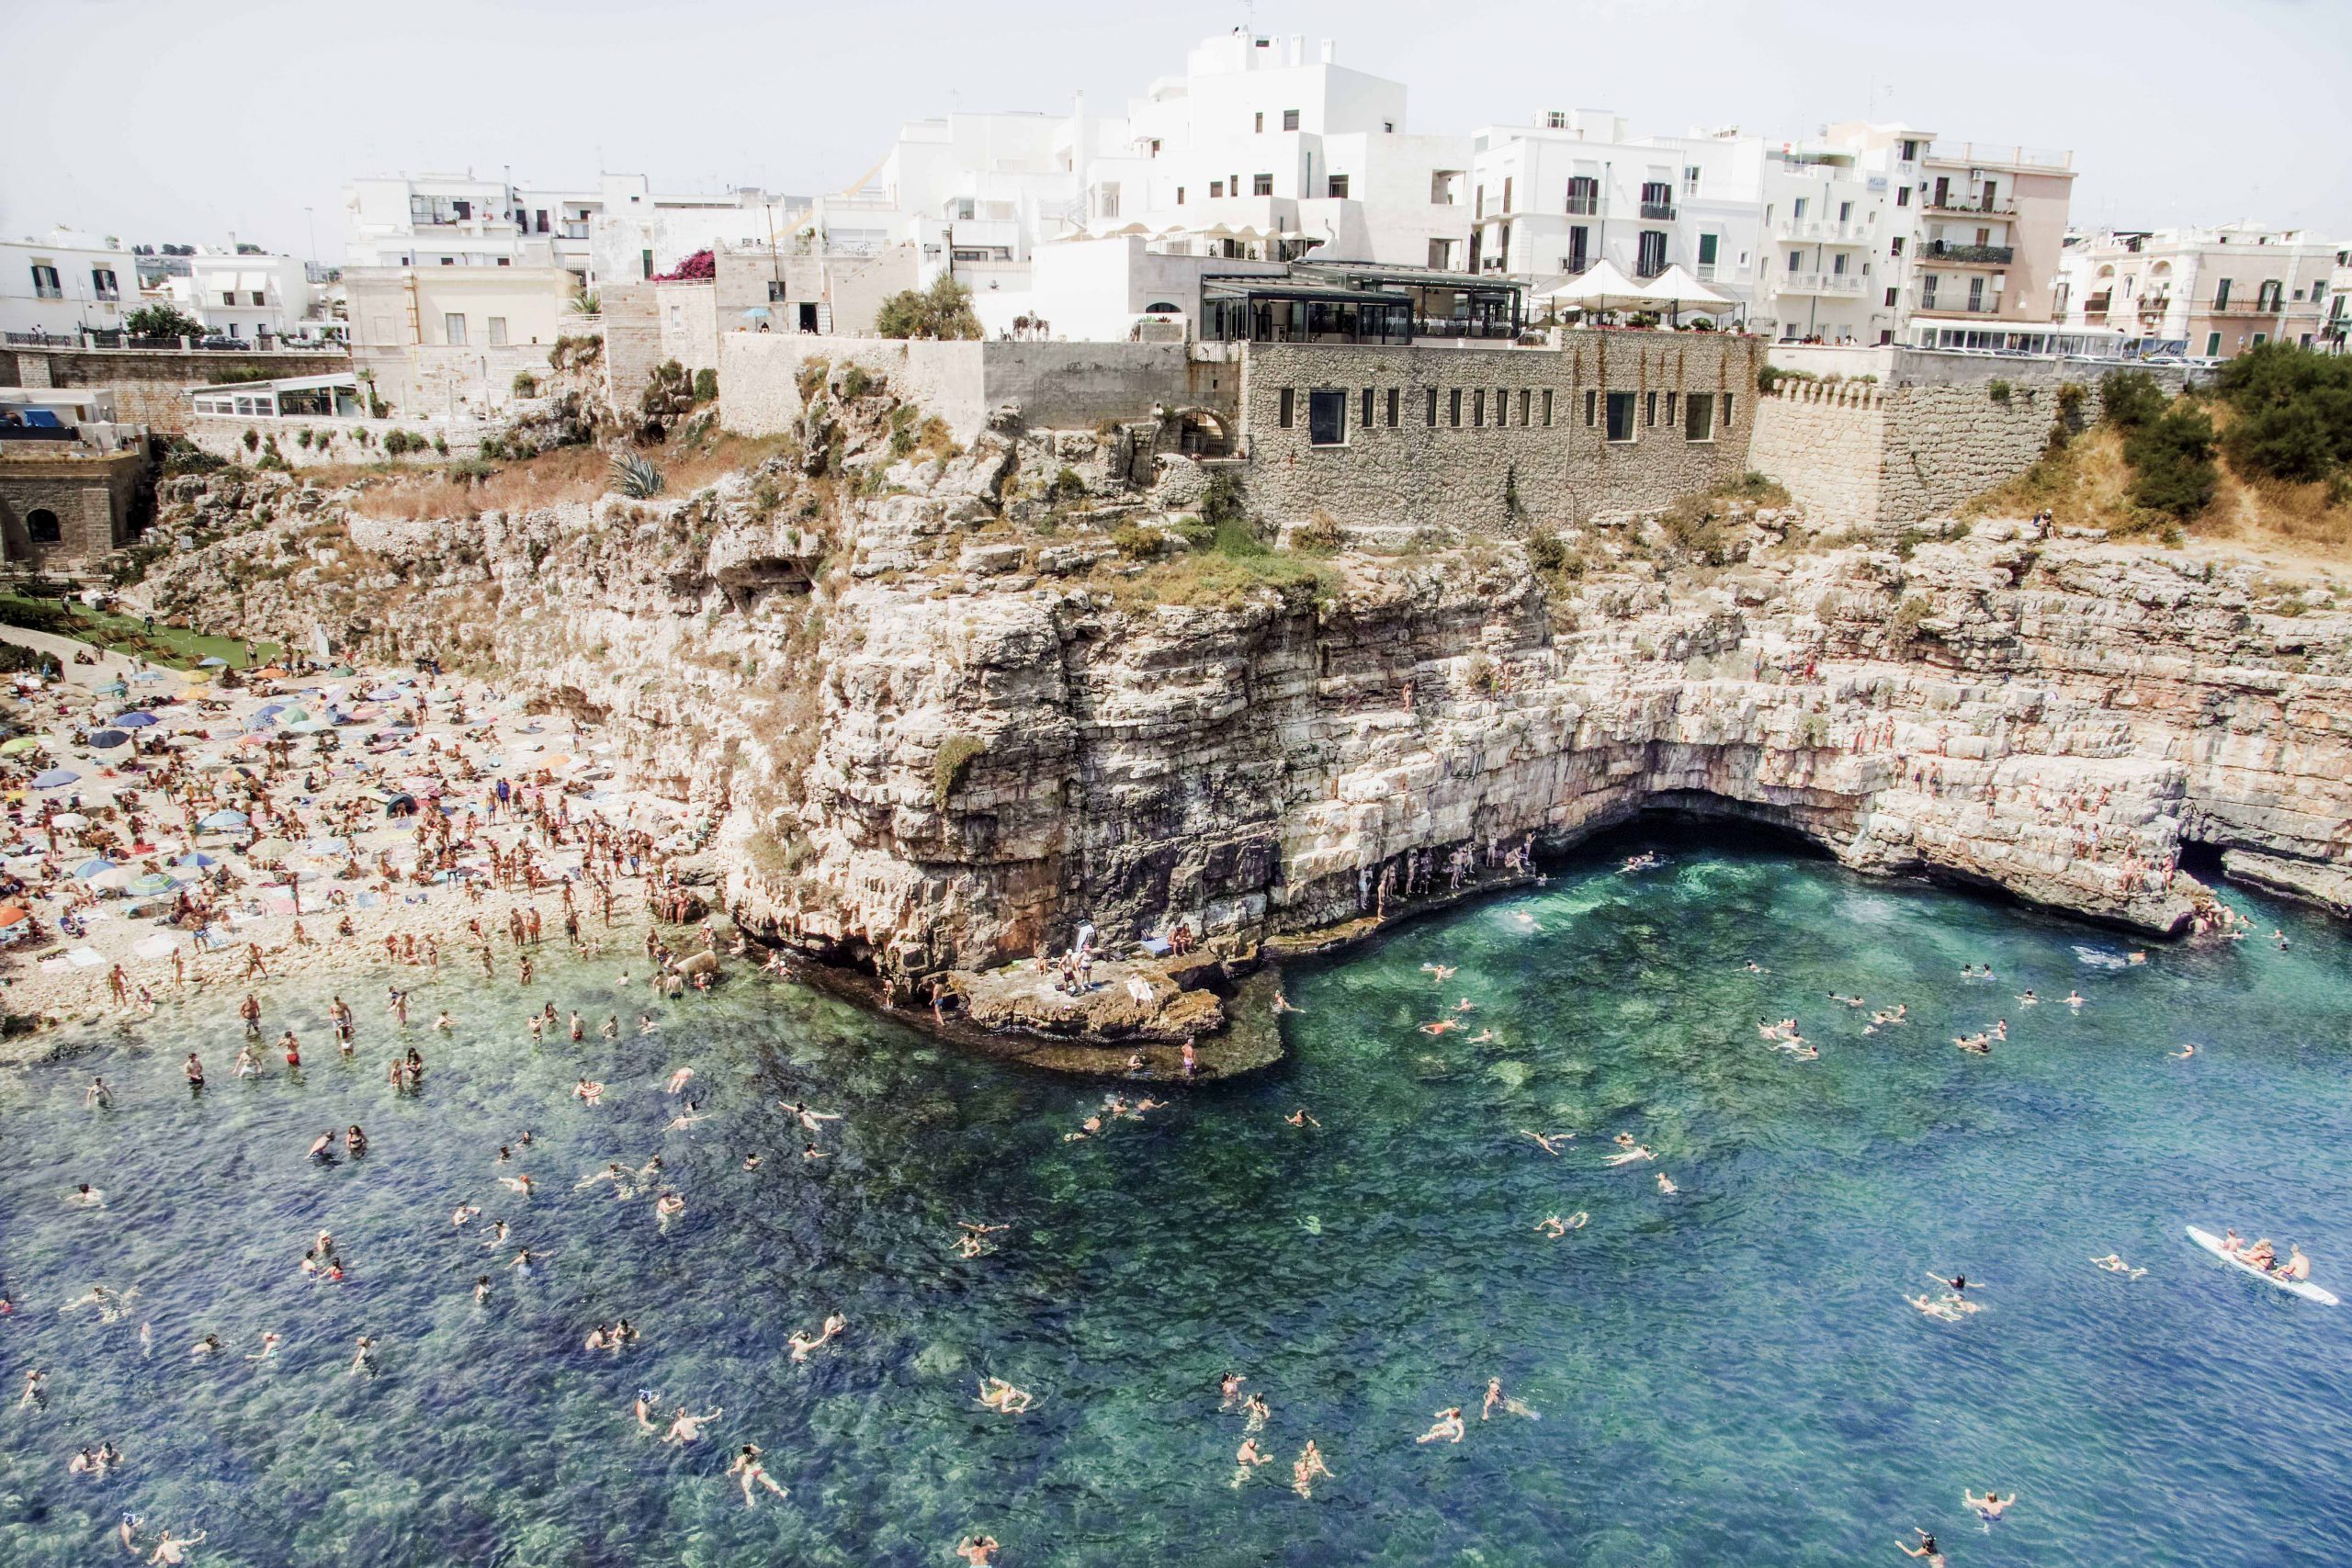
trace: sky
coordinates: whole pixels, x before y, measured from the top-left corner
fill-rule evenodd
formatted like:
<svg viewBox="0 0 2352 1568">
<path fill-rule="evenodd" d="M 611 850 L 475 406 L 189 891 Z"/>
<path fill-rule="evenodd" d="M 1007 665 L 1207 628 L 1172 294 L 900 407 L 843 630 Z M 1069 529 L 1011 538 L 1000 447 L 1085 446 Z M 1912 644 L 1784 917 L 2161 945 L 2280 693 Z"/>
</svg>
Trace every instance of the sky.
<svg viewBox="0 0 2352 1568">
<path fill-rule="evenodd" d="M 1418 0 L 1178 5 L 1154 0 L 876 0 L 818 6 L 793 0 L 405 0 L 394 6 L 220 0 L 202 7 L 132 0 L 5 6 L 13 65 L 0 105 L 0 235 L 70 227 L 136 243 L 249 243 L 332 262 L 341 260 L 341 185 L 354 175 L 462 170 L 550 186 L 587 185 L 599 170 L 650 175 L 657 190 L 707 191 L 745 185 L 801 196 L 851 186 L 881 158 L 900 121 L 955 110 L 1065 109 L 1080 89 L 1095 111 L 1115 114 L 1155 76 L 1180 73 L 1188 45 L 1235 26 L 1337 41 L 1339 62 L 1406 82 L 1410 130 L 1463 133 L 1570 107 L 1614 109 L 1644 135 L 1733 125 L 1778 141 L 1849 118 L 1900 119 L 1951 139 L 2075 150 L 2075 222 L 2150 227 L 2254 220 L 2352 241 L 2352 0 L 1972 0 L 1967 6 L 1889 5 L 1883 0 Z"/>
</svg>

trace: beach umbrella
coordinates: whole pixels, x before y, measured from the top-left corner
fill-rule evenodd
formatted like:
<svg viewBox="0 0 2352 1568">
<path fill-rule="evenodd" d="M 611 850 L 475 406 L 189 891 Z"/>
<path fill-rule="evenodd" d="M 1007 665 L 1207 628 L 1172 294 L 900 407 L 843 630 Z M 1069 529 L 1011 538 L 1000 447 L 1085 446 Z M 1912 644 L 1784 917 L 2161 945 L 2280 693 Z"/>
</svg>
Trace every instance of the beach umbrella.
<svg viewBox="0 0 2352 1568">
<path fill-rule="evenodd" d="M 165 676 L 162 671 L 150 671 L 140 672 L 131 677 L 132 681 L 141 683 L 159 683 L 165 681 Z"/>
<path fill-rule="evenodd" d="M 154 726 L 162 721 L 153 713 L 141 710 L 131 710 L 117 716 L 113 722 L 118 728 L 137 729 Z"/>
<path fill-rule="evenodd" d="M 307 718 L 286 727 L 290 734 L 313 735 L 332 730 L 334 727 L 331 722 L 311 718 Z"/>
<path fill-rule="evenodd" d="M 232 810 L 220 810 L 209 814 L 200 819 L 199 826 L 206 830 L 221 831 L 249 825 L 250 818 L 243 813 Z"/>
<path fill-rule="evenodd" d="M 177 859 L 173 863 L 181 870 L 200 871 L 220 863 L 218 858 L 201 852 L 193 852 Z"/>
<path fill-rule="evenodd" d="M 90 736 L 88 743 L 95 750 L 107 750 L 128 744 L 132 737 L 127 732 L 119 729 L 108 728 L 95 732 Z"/>
<path fill-rule="evenodd" d="M 62 812 L 51 815 L 47 820 L 54 826 L 72 829 L 78 829 L 88 825 L 89 818 L 81 813 L 72 812 Z"/>
<path fill-rule="evenodd" d="M 370 700 L 381 702 L 399 700 L 404 694 L 396 687 L 380 686 L 370 690 L 366 694 Z"/>
<path fill-rule="evenodd" d="M 76 880 L 90 881 L 114 868 L 119 863 L 103 857 L 96 857 L 76 866 L 72 874 Z"/>
<path fill-rule="evenodd" d="M 63 768 L 53 768 L 36 774 L 31 782 L 34 787 L 40 789 L 53 789 L 77 782 L 81 776 L 78 773 Z"/>
<path fill-rule="evenodd" d="M 311 722 L 311 716 L 304 710 L 299 707 L 288 707 L 280 711 L 277 716 L 280 724 L 289 727 Z"/>
<path fill-rule="evenodd" d="M 0 754 L 17 755 L 40 748 L 43 743 L 41 737 L 29 735 L 17 737 L 0 745 Z"/>
<path fill-rule="evenodd" d="M 320 837 L 309 840 L 305 847 L 309 853 L 322 857 L 341 857 L 348 852 L 349 845 L 346 840 L 334 837 Z"/>
<path fill-rule="evenodd" d="M 286 839 L 270 837 L 258 840 L 247 846 L 245 852 L 249 857 L 258 861 L 279 859 L 290 852 L 292 846 Z"/>
<path fill-rule="evenodd" d="M 0 908 L 0 928 L 6 928 L 28 920 L 29 917 L 28 912 L 20 907 L 11 905 Z"/>
<path fill-rule="evenodd" d="M 149 873 L 137 877 L 129 884 L 129 891 L 142 896 L 151 896 L 173 891 L 177 885 L 172 877 L 160 873 Z"/>
<path fill-rule="evenodd" d="M 198 661 L 198 669 L 223 669 L 229 667 L 229 661 L 217 656 L 208 656 Z"/>
<path fill-rule="evenodd" d="M 273 664 L 263 668 L 254 673 L 261 678 L 269 679 L 284 679 L 288 673 L 288 670 Z"/>
</svg>

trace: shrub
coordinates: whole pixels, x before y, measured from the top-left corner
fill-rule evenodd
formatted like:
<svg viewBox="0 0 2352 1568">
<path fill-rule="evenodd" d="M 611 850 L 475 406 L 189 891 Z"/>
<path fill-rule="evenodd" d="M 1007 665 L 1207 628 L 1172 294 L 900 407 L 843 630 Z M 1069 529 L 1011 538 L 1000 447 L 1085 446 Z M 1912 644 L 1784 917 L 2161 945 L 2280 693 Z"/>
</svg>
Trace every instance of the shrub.
<svg viewBox="0 0 2352 1568">
<path fill-rule="evenodd" d="M 874 389 L 874 378 L 862 366 L 852 365 L 843 372 L 840 386 L 840 396 L 846 400 L 853 400 L 865 397 Z"/>
<path fill-rule="evenodd" d="M 962 784 L 973 762 L 987 751 L 983 741 L 969 736 L 951 735 L 942 742 L 933 762 L 933 803 L 936 809 L 944 813 L 954 792 Z"/>
<path fill-rule="evenodd" d="M 123 328 L 128 334 L 135 336 L 174 338 L 177 337 L 200 338 L 206 335 L 206 330 L 201 323 L 168 304 L 149 304 L 131 311 L 124 318 Z"/>
<path fill-rule="evenodd" d="M 437 431 L 432 438 L 431 445 L 436 455 L 446 457 L 449 452 L 449 446 L 445 435 Z"/>
<path fill-rule="evenodd" d="M 1166 536 L 1160 532 L 1127 523 L 1114 530 L 1111 537 L 1114 547 L 1126 558 L 1136 561 L 1146 561 L 1155 558 L 1164 551 L 1167 542 Z"/>
<path fill-rule="evenodd" d="M 447 478 L 454 482 L 462 483 L 487 480 L 499 471 L 495 465 L 478 457 L 458 460 L 448 465 L 445 471 Z"/>
<path fill-rule="evenodd" d="M 1336 519 L 1318 509 L 1308 523 L 1297 526 L 1291 534 L 1291 543 L 1296 548 L 1316 554 L 1331 554 L 1344 547 L 1346 541 L 1345 532 Z"/>
<path fill-rule="evenodd" d="M 494 434 L 482 437 L 478 450 L 480 458 L 493 460 L 505 460 L 509 455 L 509 449 L 503 436 Z"/>
<path fill-rule="evenodd" d="M 1525 541 L 1525 548 L 1530 565 L 1539 573 L 1550 574 L 1557 571 L 1566 564 L 1568 555 L 1567 546 L 1555 535 L 1544 532 L 1531 535 Z"/>
<path fill-rule="evenodd" d="M 166 475 L 198 474 L 213 472 L 228 466 L 226 459 L 203 450 L 183 437 L 175 437 L 165 450 L 162 462 L 162 469 Z"/>
<path fill-rule="evenodd" d="M 1056 502 L 1074 502 L 1084 498 L 1088 492 L 1086 483 L 1072 467 L 1065 465 L 1059 470 L 1047 488 L 1047 499 Z"/>
<path fill-rule="evenodd" d="M 615 488 L 624 496 L 633 500 L 642 500 L 662 493 L 665 481 L 658 468 L 641 455 L 616 455 L 612 461 L 612 476 Z"/>
<path fill-rule="evenodd" d="M 820 357 L 804 360 L 796 371 L 795 381 L 801 402 L 806 405 L 813 401 L 824 385 L 831 369 L 830 361 Z"/>
<path fill-rule="evenodd" d="M 2134 470 L 2131 496 L 2136 505 L 2177 518 L 2188 517 L 2202 510 L 2213 496 L 2219 476 L 2211 458 L 2216 438 L 2211 418 L 2199 408 L 2177 404 L 2127 438 L 2123 453 Z"/>
<path fill-rule="evenodd" d="M 1271 551 L 1246 518 L 1227 518 L 1216 525 L 1213 538 L 1213 548 L 1219 554 L 1230 558 L 1240 559 L 1269 555 Z"/>
<path fill-rule="evenodd" d="M 243 443 L 249 452 L 256 450 L 260 445 L 260 437 L 257 431 L 249 427 L 243 434 Z"/>
<path fill-rule="evenodd" d="M 876 333 L 882 337 L 965 340 L 978 339 L 982 330 L 970 303 L 970 293 L 949 274 L 943 274 L 928 290 L 905 290 L 886 299 L 876 313 Z"/>
<path fill-rule="evenodd" d="M 1213 525 L 1246 515 L 1245 495 L 1239 473 L 1229 468 L 1219 468 L 1209 474 L 1202 512 L 1203 517 Z"/>
<path fill-rule="evenodd" d="M 2151 423 L 2163 412 L 2168 400 L 2152 375 L 2140 369 L 2110 372 L 2100 382 L 2103 413 L 2106 422 L 2126 432 L 2136 430 Z"/>
<path fill-rule="evenodd" d="M 1996 378 L 1988 383 L 1987 389 L 1991 400 L 2005 405 L 2010 401 L 2012 393 L 2011 384 L 2006 379 Z"/>
<path fill-rule="evenodd" d="M 2080 382 L 2067 382 L 2059 387 L 2055 395 L 2059 415 L 2070 421 L 2079 418 L 2087 395 L 2086 387 Z"/>
<path fill-rule="evenodd" d="M 521 398 L 532 398 L 537 395 L 539 388 L 537 378 L 529 370 L 520 370 L 515 373 L 511 385 L 512 395 Z"/>
<path fill-rule="evenodd" d="M 715 400 L 718 394 L 718 380 L 715 369 L 706 367 L 695 371 L 693 381 L 693 394 L 697 404 Z"/>
<path fill-rule="evenodd" d="M 2352 459 L 2352 361 L 2276 343 L 2258 346 L 2223 365 L 2216 382 L 2235 413 L 2224 445 L 2232 463 L 2245 476 L 2299 482 L 2324 479 Z"/>
<path fill-rule="evenodd" d="M 1931 611 L 1930 602 L 1924 596 L 1916 594 L 1904 598 L 1888 620 L 1886 629 L 1889 641 L 1894 645 L 1907 647 L 1917 636 L 1921 626 Z"/>
<path fill-rule="evenodd" d="M 389 457 L 400 457 L 410 449 L 411 438 L 405 431 L 396 428 L 385 433 L 381 438 L 381 448 Z"/>
<path fill-rule="evenodd" d="M 1770 394 L 1783 381 L 1815 381 L 1820 379 L 1815 372 L 1778 367 L 1768 364 L 1759 367 L 1757 378 L 1758 388 L 1762 393 Z"/>
</svg>

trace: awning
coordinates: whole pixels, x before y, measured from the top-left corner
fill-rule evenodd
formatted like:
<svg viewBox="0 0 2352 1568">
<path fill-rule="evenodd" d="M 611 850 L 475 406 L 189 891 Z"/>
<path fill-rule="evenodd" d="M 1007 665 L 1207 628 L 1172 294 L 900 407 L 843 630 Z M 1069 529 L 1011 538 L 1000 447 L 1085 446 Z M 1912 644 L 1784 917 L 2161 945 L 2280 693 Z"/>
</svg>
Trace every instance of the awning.
<svg viewBox="0 0 2352 1568">
<path fill-rule="evenodd" d="M 241 290 L 266 290 L 269 281 L 267 273 L 257 271 L 242 271 L 237 276 L 236 288 Z"/>
</svg>

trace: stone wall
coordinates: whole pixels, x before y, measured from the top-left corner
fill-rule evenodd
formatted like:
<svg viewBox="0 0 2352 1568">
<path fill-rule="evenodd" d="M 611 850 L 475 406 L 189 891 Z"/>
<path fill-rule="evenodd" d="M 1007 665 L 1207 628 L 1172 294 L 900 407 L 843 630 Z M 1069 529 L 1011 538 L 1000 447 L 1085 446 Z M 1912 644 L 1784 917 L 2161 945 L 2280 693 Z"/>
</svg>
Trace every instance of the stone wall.
<svg viewBox="0 0 2352 1568">
<path fill-rule="evenodd" d="M 1623 519 L 1745 473 L 1757 399 L 1758 340 L 1731 334 L 1578 332 L 1564 333 L 1558 349 L 1251 344 L 1246 353 L 1241 391 L 1251 507 L 1276 523 L 1305 522 L 1322 512 L 1355 529 L 1441 528 L 1510 536 L 1550 525 Z M 1313 443 L 1310 399 L 1317 389 L 1344 393 L 1344 436 L 1336 446 Z M 1606 440 L 1609 394 L 1632 396 L 1632 440 Z M 1685 433 L 1693 398 L 1710 399 L 1712 436 L 1693 441 Z"/>
<path fill-rule="evenodd" d="M 472 421 L 289 417 L 282 419 L 258 419 L 234 415 L 194 415 L 187 419 L 184 437 L 203 450 L 251 467 L 257 454 L 243 441 L 247 431 L 276 439 L 278 454 L 292 468 L 392 461 L 428 466 L 477 457 L 483 436 L 497 427 Z M 382 447 L 383 437 L 396 429 L 429 443 L 424 449 L 390 457 Z M 436 435 L 448 445 L 446 455 L 428 445 Z M 311 446 L 303 446 L 297 434 L 307 428 L 313 434 Z"/>
<path fill-rule="evenodd" d="M 351 369 L 352 360 L 341 351 L 228 352 L 129 349 L 107 350 L 0 348 L 0 386 L 36 388 L 104 388 L 115 390 L 118 420 L 164 433 L 180 431 L 193 415 L 187 393 L 192 388 L 218 383 L 225 375 L 255 374 L 274 378 L 334 374 Z"/>
<path fill-rule="evenodd" d="M 1850 527 L 1874 525 L 1880 518 L 1887 417 L 1883 390 L 1877 386 L 1783 381 L 1772 393 L 1760 399 L 1751 446 L 1752 467 L 1779 481 L 1817 527 Z"/>
<path fill-rule="evenodd" d="M 413 344 L 395 346 L 355 345 L 348 367 L 373 375 L 376 394 L 390 404 L 396 422 L 467 417 L 499 411 L 514 400 L 513 381 L 518 371 L 544 379 L 548 370 L 549 345 L 532 344 L 442 345 Z"/>
<path fill-rule="evenodd" d="M 130 541 L 149 463 L 144 450 L 97 457 L 0 457 L 0 542 L 8 564 L 25 563 L 40 571 L 71 570 Z M 60 536 L 54 541 L 35 542 L 28 520 L 40 510 L 56 516 Z"/>
<path fill-rule="evenodd" d="M 616 409 L 633 408 L 662 358 L 661 331 L 655 288 L 651 283 L 618 284 L 607 281 L 598 290 L 605 342 L 604 365 L 606 400 Z"/>
</svg>

